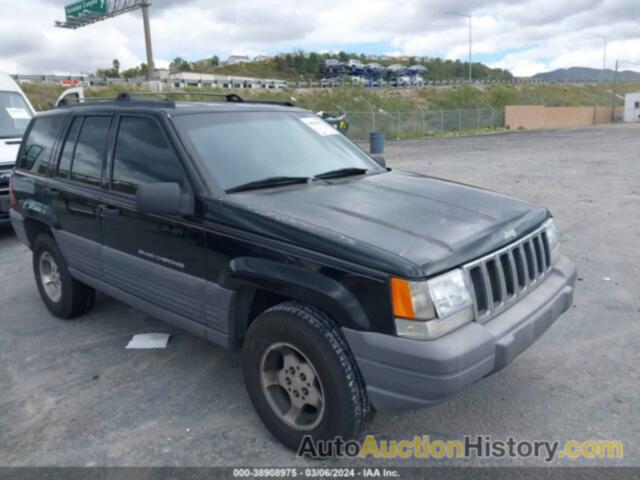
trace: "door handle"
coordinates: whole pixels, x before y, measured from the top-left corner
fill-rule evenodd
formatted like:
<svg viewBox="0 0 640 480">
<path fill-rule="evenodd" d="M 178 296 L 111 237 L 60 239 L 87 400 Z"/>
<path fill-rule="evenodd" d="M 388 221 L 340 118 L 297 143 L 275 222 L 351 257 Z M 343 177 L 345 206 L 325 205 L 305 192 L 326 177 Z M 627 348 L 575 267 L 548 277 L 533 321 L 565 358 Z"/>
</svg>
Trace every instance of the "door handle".
<svg viewBox="0 0 640 480">
<path fill-rule="evenodd" d="M 103 205 L 102 204 L 99 208 L 99 209 L 101 216 L 106 217 L 112 217 L 119 216 L 120 214 L 120 209 L 116 207 L 111 207 Z"/>
</svg>

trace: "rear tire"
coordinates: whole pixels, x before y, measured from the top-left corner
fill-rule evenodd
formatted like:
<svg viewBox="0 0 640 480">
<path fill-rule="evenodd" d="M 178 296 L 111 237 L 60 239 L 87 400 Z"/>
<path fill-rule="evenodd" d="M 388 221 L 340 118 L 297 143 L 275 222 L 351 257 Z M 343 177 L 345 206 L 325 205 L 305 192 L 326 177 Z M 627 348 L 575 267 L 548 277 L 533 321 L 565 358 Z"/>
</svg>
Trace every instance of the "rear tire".
<svg viewBox="0 0 640 480">
<path fill-rule="evenodd" d="M 267 428 L 279 441 L 292 450 L 297 450 L 306 434 L 314 440 L 332 440 L 339 435 L 344 441 L 359 438 L 361 432 L 372 415 L 363 381 L 354 359 L 339 329 L 325 313 L 313 307 L 293 302 L 285 302 L 270 308 L 260 315 L 251 325 L 246 335 L 242 355 L 242 366 L 246 388 L 256 411 Z"/>
<path fill-rule="evenodd" d="M 39 292 L 46 307 L 54 315 L 63 319 L 70 319 L 88 312 L 93 306 L 95 295 L 94 289 L 74 279 L 69 272 L 68 267 L 53 237 L 49 234 L 40 234 L 34 243 L 33 258 L 33 267 L 35 279 Z"/>
</svg>

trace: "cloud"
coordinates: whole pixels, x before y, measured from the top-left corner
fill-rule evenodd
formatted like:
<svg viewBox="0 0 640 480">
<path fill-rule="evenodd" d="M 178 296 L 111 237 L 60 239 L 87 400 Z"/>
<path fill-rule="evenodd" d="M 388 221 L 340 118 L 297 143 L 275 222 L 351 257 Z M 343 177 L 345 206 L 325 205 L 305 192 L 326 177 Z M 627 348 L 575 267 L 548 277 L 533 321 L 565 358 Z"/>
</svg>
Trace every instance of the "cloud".
<svg viewBox="0 0 640 480">
<path fill-rule="evenodd" d="M 151 12 L 154 55 L 158 64 L 165 65 L 177 55 L 190 60 L 233 54 L 277 53 L 298 48 L 330 51 L 345 50 L 381 54 L 389 52 L 466 59 L 468 51 L 468 20 L 446 12 L 458 12 L 472 15 L 474 59 L 511 70 L 518 75 L 530 75 L 542 70 L 579 65 L 599 68 L 602 64 L 602 41 L 591 34 L 605 34 L 609 36 L 608 66 L 612 68 L 615 57 L 640 63 L 639 34 L 637 20 L 640 15 L 640 3 L 623 0 L 501 0 L 325 0 L 321 3 L 284 0 L 237 0 L 233 2 L 212 2 L 208 0 L 153 0 Z M 117 57 L 124 69 L 145 61 L 141 15 L 139 10 L 74 31 L 54 28 L 54 21 L 64 17 L 64 5 L 72 0 L 0 0 L 3 14 L 0 18 L 0 69 L 14 73 L 80 73 L 106 67 Z"/>
</svg>

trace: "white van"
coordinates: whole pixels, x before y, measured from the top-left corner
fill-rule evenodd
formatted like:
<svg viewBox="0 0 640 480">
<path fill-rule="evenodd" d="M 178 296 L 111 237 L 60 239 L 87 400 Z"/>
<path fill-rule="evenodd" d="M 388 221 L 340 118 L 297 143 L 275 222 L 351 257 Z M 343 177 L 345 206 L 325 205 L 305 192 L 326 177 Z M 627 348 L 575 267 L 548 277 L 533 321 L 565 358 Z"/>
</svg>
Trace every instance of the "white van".
<svg viewBox="0 0 640 480">
<path fill-rule="evenodd" d="M 18 85 L 9 75 L 0 73 L 0 225 L 9 223 L 9 202 L 8 198 L 9 188 L 9 179 L 15 163 L 18 151 L 22 138 L 31 118 L 35 112 L 31 104 Z"/>
</svg>

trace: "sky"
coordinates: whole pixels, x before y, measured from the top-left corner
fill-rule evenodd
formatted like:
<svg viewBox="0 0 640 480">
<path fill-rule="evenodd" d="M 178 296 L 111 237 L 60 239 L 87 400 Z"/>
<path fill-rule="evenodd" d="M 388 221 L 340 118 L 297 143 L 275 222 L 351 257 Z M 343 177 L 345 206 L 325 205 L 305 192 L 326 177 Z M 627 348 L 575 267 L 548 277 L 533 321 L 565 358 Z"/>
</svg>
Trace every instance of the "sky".
<svg viewBox="0 0 640 480">
<path fill-rule="evenodd" d="M 595 35 L 608 36 L 607 67 L 613 68 L 616 59 L 640 64 L 640 0 L 524 0 L 520 1 L 460 0 L 325 0 L 319 1 L 259 0 L 153 0 L 150 10 L 154 55 L 157 66 L 167 66 L 172 59 L 179 56 L 192 61 L 217 55 L 223 59 L 232 54 L 273 54 L 298 50 L 332 52 L 342 50 L 359 53 L 425 56 L 466 60 L 468 53 L 468 19 L 447 12 L 456 12 L 472 16 L 473 58 L 494 67 L 506 68 L 519 76 L 528 76 L 539 72 L 574 66 L 603 67 L 603 39 Z M 0 71 L 16 74 L 82 74 L 109 67 L 115 57 L 125 69 L 145 61 L 141 11 L 132 12 L 77 30 L 54 28 L 54 21 L 64 19 L 64 6 L 71 0 L 0 0 Z M 640 65 L 621 63 L 621 69 L 640 70 Z"/>
</svg>

